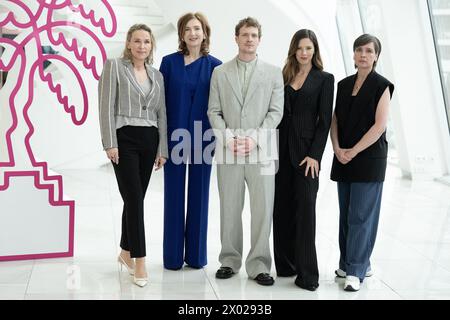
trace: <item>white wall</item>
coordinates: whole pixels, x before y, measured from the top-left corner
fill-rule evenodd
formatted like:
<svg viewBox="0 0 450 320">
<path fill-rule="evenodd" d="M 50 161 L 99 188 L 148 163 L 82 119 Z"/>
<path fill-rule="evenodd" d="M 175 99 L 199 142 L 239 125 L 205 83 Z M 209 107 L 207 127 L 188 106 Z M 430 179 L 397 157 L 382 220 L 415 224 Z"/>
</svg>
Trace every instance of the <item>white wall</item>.
<svg viewBox="0 0 450 320">
<path fill-rule="evenodd" d="M 175 27 L 179 17 L 187 12 L 200 11 L 207 16 L 212 29 L 211 54 L 224 61 L 232 59 L 237 53 L 237 46 L 234 39 L 234 29 L 239 20 L 248 16 L 256 17 L 262 26 L 262 40 L 258 51 L 260 58 L 270 63 L 282 67 L 286 58 L 291 38 L 296 31 L 302 28 L 309 28 L 315 31 L 319 39 L 326 69 L 332 72 L 343 73 L 339 42 L 335 21 L 335 0 L 324 0 L 319 4 L 315 1 L 293 1 L 289 0 L 273 1 L 255 0 L 241 1 L 237 0 L 223 1 L 193 0 L 188 1 L 166 0 L 154 0 L 161 8 L 167 22 L 171 22 Z M 163 55 L 171 53 L 177 49 L 177 39 L 175 34 L 173 45 L 164 48 L 158 43 L 157 59 L 161 59 Z"/>
</svg>

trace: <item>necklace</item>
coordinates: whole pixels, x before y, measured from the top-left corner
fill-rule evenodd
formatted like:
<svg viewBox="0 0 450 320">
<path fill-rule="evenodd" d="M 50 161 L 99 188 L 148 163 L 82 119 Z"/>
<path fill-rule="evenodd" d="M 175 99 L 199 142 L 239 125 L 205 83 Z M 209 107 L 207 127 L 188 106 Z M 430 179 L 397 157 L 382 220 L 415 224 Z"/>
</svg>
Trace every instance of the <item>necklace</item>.
<svg viewBox="0 0 450 320">
<path fill-rule="evenodd" d="M 359 81 L 357 80 L 359 80 L 358 78 L 355 82 L 355 89 L 358 90 L 360 89 L 365 80 L 365 78 L 361 80 Z"/>
</svg>

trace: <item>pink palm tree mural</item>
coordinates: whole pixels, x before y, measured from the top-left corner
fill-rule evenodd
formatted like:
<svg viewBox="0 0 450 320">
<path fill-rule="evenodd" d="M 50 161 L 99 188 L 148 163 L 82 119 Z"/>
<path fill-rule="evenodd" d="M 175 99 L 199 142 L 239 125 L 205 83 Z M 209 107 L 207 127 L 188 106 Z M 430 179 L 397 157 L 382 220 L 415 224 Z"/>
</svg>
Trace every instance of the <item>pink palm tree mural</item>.
<svg viewBox="0 0 450 320">
<path fill-rule="evenodd" d="M 10 113 L 10 126 L 5 133 L 5 153 L 0 158 L 0 261 L 73 256 L 74 244 L 74 218 L 75 202 L 64 198 L 62 176 L 50 173 L 46 162 L 37 160 L 32 150 L 31 141 L 35 129 L 28 115 L 30 108 L 39 108 L 36 104 L 35 89 L 36 82 L 44 82 L 76 127 L 84 124 L 88 116 L 89 106 L 96 106 L 96 102 L 89 101 L 89 94 L 79 67 L 79 63 L 98 81 L 106 56 L 105 48 L 97 35 L 100 31 L 105 37 L 111 37 L 115 34 L 117 26 L 115 15 L 107 0 L 38 0 L 32 1 L 0 0 L 0 28 L 18 29 L 19 33 L 14 39 L 0 38 L 0 47 L 4 50 L 0 55 L 0 71 L 8 72 L 8 77 L 0 93 L 10 105 L 0 107 Z M 61 54 L 47 54 L 42 51 L 43 43 L 49 44 Z M 51 72 L 44 68 L 50 63 L 53 67 Z"/>
</svg>

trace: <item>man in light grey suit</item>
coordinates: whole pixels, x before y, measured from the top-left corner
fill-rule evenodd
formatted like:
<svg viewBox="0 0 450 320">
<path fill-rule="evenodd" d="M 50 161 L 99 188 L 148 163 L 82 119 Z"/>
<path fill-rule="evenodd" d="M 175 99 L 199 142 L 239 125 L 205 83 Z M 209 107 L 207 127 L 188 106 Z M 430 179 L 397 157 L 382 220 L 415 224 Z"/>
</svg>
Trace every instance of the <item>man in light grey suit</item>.
<svg viewBox="0 0 450 320">
<path fill-rule="evenodd" d="M 261 27 L 256 19 L 249 17 L 240 21 L 235 30 L 235 39 L 239 49 L 238 57 L 214 69 L 211 81 L 208 116 L 216 138 L 216 156 L 220 203 L 222 249 L 219 258 L 221 265 L 215 276 L 220 279 L 230 278 L 242 266 L 242 211 L 244 206 L 245 182 L 250 193 L 251 221 L 251 248 L 246 260 L 246 270 L 249 277 L 262 285 L 272 285 L 274 281 L 270 274 L 272 258 L 270 253 L 269 238 L 271 229 L 274 195 L 274 169 L 268 175 L 267 168 L 274 168 L 274 162 L 277 158 L 276 141 L 273 137 L 276 129 L 283 116 L 284 94 L 283 80 L 280 68 L 267 64 L 258 58 L 256 52 L 261 36 Z"/>
</svg>

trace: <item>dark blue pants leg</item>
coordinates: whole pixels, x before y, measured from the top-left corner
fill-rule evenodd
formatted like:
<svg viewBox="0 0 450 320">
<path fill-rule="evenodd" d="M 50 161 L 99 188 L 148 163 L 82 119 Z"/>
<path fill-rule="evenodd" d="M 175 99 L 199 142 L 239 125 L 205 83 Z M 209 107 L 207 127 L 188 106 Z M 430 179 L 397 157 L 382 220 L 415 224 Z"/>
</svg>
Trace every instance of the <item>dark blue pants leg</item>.
<svg viewBox="0 0 450 320">
<path fill-rule="evenodd" d="M 346 218 L 347 222 L 346 227 L 347 228 L 345 252 L 345 266 L 344 270 L 350 275 L 358 277 L 362 281 L 370 264 L 369 260 L 374 247 L 379 219 L 383 182 L 375 183 L 350 183 L 349 201 Z M 342 187 L 339 182 L 338 188 Z M 340 199 L 342 193 L 339 193 Z M 341 222 L 345 219 L 340 219 Z"/>
<path fill-rule="evenodd" d="M 188 175 L 188 197 L 187 204 L 185 244 L 185 262 L 190 266 L 196 268 L 201 268 L 207 264 L 207 235 L 208 217 L 209 195 L 209 190 L 211 169 L 211 165 L 205 164 L 189 164 Z"/>
<path fill-rule="evenodd" d="M 180 269 L 183 265 L 184 261 L 185 203 L 185 185 L 186 163 L 176 165 L 169 158 L 164 167 L 164 228 L 163 251 L 163 255 L 164 267 L 168 269 Z"/>
</svg>

